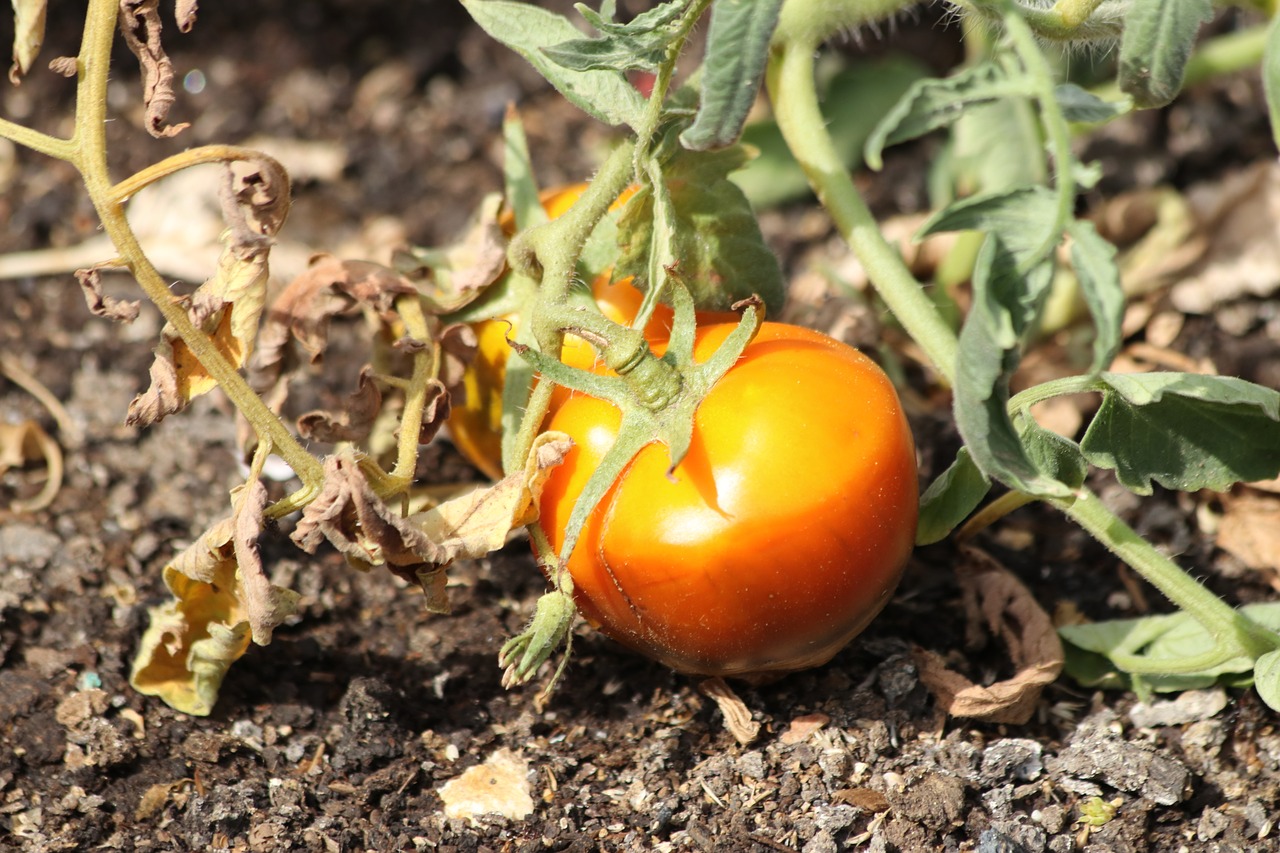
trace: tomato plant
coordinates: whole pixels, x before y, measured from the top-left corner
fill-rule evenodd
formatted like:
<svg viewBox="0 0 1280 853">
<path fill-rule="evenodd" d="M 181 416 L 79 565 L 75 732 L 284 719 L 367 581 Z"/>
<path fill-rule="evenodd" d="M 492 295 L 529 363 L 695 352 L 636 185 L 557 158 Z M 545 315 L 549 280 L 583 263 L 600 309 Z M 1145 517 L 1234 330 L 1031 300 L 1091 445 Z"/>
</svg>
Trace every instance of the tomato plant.
<svg viewBox="0 0 1280 853">
<path fill-rule="evenodd" d="M 669 477 L 667 448 L 653 443 L 641 450 L 592 513 L 567 564 L 581 613 L 608 636 L 682 671 L 710 676 L 797 670 L 823 663 L 865 627 L 888 601 L 914 544 L 917 510 L 916 460 L 911 434 L 891 382 L 872 361 L 854 349 L 806 328 L 767 322 L 697 410 L 690 451 Z M 540 524 L 553 545 L 559 550 L 572 508 L 616 437 L 622 415 L 608 402 L 575 393 L 554 410 L 548 429 L 570 434 L 576 445 L 543 490 Z M 694 358 L 707 359 L 735 327 L 719 324 L 700 328 Z"/>
</svg>

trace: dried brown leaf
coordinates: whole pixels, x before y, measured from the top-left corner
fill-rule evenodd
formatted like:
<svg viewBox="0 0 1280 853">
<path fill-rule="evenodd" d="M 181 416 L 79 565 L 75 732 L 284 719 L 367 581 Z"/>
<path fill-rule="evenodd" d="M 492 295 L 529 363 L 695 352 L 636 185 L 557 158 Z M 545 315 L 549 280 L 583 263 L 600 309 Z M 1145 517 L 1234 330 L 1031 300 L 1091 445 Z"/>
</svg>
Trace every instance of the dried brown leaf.
<svg viewBox="0 0 1280 853">
<path fill-rule="evenodd" d="M 510 531 L 516 528 L 536 521 L 539 496 L 553 468 L 561 463 L 572 445 L 571 439 L 561 433 L 543 433 L 536 441 L 524 470 L 515 472 L 490 486 L 478 489 L 426 511 L 410 516 L 410 520 L 447 551 L 450 559 L 477 558 L 503 546 Z"/>
<path fill-rule="evenodd" d="M 1280 569 L 1280 499 L 1262 495 L 1232 498 L 1226 502 L 1216 535 L 1216 545 L 1239 559 L 1252 569 L 1276 571 Z"/>
<path fill-rule="evenodd" d="M 9 509 L 22 512 L 34 512 L 50 505 L 60 489 L 63 477 L 63 457 L 61 447 L 33 419 L 17 424 L 0 423 L 0 473 L 13 468 L 21 468 L 31 462 L 43 462 L 47 472 L 45 483 L 38 494 L 26 499 L 15 499 L 9 502 Z"/>
<path fill-rule="evenodd" d="M 370 487 L 354 453 L 348 449 L 326 458 L 324 465 L 324 484 L 319 494 L 306 508 L 292 536 L 293 541 L 309 553 L 314 553 L 322 541 L 327 540 L 352 563 L 361 568 L 386 565 L 392 567 L 417 567 L 423 564 L 444 565 L 452 559 L 436 542 L 409 520 L 385 504 Z"/>
<path fill-rule="evenodd" d="M 140 644 L 130 678 L 131 685 L 142 694 L 159 696 L 170 706 L 187 714 L 206 715 L 213 709 L 222 680 L 231 665 L 245 653 L 250 641 L 262 646 L 271 642 L 273 630 L 297 610 L 298 594 L 270 583 L 263 567 L 258 548 L 267 498 L 266 488 L 256 480 L 245 487 L 233 514 L 214 525 L 192 545 L 166 566 L 162 577 L 176 600 L 150 610 L 151 623 Z"/>
<path fill-rule="evenodd" d="M 830 722 L 830 716 L 820 713 L 814 713 L 796 717 L 792 720 L 787 729 L 779 738 L 779 742 L 785 745 L 792 745 L 803 742 Z"/>
<path fill-rule="evenodd" d="M 289 356 L 289 344 L 295 340 L 306 353 L 308 362 L 314 363 L 320 359 L 327 344 L 329 324 L 334 317 L 346 316 L 366 308 L 385 318 L 389 317 L 395 298 L 417 292 L 412 284 L 393 270 L 375 263 L 362 261 L 344 261 L 322 253 L 314 257 L 308 269 L 292 281 L 272 302 L 258 340 L 258 355 L 250 370 L 251 383 L 260 393 L 281 384 L 298 365 Z M 282 403 L 284 391 L 278 395 Z"/>
<path fill-rule="evenodd" d="M 302 415 L 297 422 L 298 431 L 303 437 L 329 443 L 344 441 L 363 441 L 368 435 L 381 409 L 382 394 L 373 378 L 373 369 L 366 365 L 360 372 L 357 389 L 348 396 L 342 409 L 338 411 L 317 410 Z"/>
<path fill-rule="evenodd" d="M 78 61 L 76 57 L 72 56 L 61 56 L 51 60 L 48 67 L 54 73 L 67 78 L 75 77 L 78 72 Z"/>
<path fill-rule="evenodd" d="M 12 0 L 14 14 L 15 30 L 13 46 L 13 63 L 9 71 L 9 79 L 14 86 L 18 85 L 32 66 L 43 44 L 45 32 L 47 0 Z"/>
<path fill-rule="evenodd" d="M 870 788 L 861 787 L 859 788 L 842 789 L 832 793 L 832 799 L 861 810 L 873 812 L 884 812 L 890 808 L 890 803 L 883 793 Z"/>
<path fill-rule="evenodd" d="M 1012 678 L 986 686 L 977 685 L 961 674 L 949 668 L 941 656 L 929 650 L 917 649 L 914 655 L 921 682 L 926 685 L 949 715 L 1001 723 L 1022 724 L 1030 719 L 1044 687 L 1056 679 L 1063 666 L 1063 649 L 1051 620 L 1019 580 L 988 555 L 976 548 L 963 548 L 965 562 L 957 569 L 972 632 L 983 630 L 1002 639 L 1017 672 Z"/>
<path fill-rule="evenodd" d="M 163 138 L 175 136 L 187 127 L 187 123 L 172 125 L 166 123 L 171 108 L 176 99 L 173 87 L 174 74 L 172 64 L 160 43 L 162 27 L 159 12 L 159 0 L 120 0 L 120 29 L 127 46 L 139 61 L 142 72 L 146 130 L 154 137 Z"/>
<path fill-rule="evenodd" d="M 176 0 L 175 5 L 175 16 L 179 30 L 184 33 L 190 32 L 195 25 L 198 8 L 198 0 Z"/>
<path fill-rule="evenodd" d="M 128 302 L 108 296 L 101 291 L 101 269 L 118 266 L 112 261 L 86 269 L 75 270 L 75 276 L 82 288 L 89 309 L 93 315 L 127 323 L 136 319 L 139 313 L 139 301 Z"/>
<path fill-rule="evenodd" d="M 502 203 L 501 195 L 493 194 L 484 199 L 471 225 L 460 241 L 453 245 L 438 249 L 425 249 L 398 253 L 393 260 L 396 268 L 417 279 L 427 272 L 432 282 L 423 288 L 423 296 L 431 308 L 432 313 L 443 314 L 458 310 L 473 301 L 490 285 L 497 281 L 505 270 L 507 241 L 499 222 L 499 213 Z"/>
<path fill-rule="evenodd" d="M 715 702 L 722 713 L 727 728 L 740 745 L 745 746 L 753 742 L 759 736 L 760 724 L 753 719 L 750 710 L 737 694 L 722 678 L 713 677 L 702 680 L 698 686 L 699 691 Z"/>
<path fill-rule="evenodd" d="M 215 274 L 191 295 L 187 314 L 196 328 L 209 336 L 213 344 L 226 360 L 236 367 L 241 367 L 253 352 L 259 322 L 265 302 L 268 279 L 268 248 L 265 244 L 252 249 L 236 242 L 229 231 Z M 132 425 L 147 426 L 183 409 L 196 397 L 208 392 L 217 386 L 216 381 L 173 327 L 166 323 L 155 351 L 156 358 L 150 369 L 150 387 L 130 404 L 126 422 Z"/>
</svg>

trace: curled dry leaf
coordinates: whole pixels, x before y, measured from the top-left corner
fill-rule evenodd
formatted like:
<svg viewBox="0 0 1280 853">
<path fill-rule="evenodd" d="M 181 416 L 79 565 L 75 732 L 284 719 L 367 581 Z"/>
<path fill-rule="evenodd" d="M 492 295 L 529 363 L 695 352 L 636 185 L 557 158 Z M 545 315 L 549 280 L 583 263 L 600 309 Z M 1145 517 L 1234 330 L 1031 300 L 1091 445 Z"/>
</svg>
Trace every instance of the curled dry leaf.
<svg viewBox="0 0 1280 853">
<path fill-rule="evenodd" d="M 443 314 L 458 310 L 473 301 L 505 272 L 507 241 L 498 220 L 502 202 L 501 195 L 493 194 L 484 198 L 471 225 L 461 240 L 450 246 L 442 248 L 416 249 L 396 253 L 393 263 L 397 269 L 416 280 L 430 276 L 430 284 L 424 284 L 422 293 L 434 313 Z"/>
<path fill-rule="evenodd" d="M 753 742 L 759 736 L 760 724 L 752 719 L 750 710 L 743 701 L 722 678 L 713 677 L 702 680 L 698 686 L 699 691 L 715 702 L 721 711 L 728 729 L 738 743 L 744 746 Z"/>
<path fill-rule="evenodd" d="M 362 441 L 367 438 L 381 408 L 383 395 L 373 377 L 373 369 L 366 365 L 360 372 L 357 389 L 346 400 L 342 410 L 334 412 L 317 410 L 303 415 L 297 421 L 299 433 L 305 438 L 331 443 L 342 441 Z"/>
<path fill-rule="evenodd" d="M 258 548 L 267 496 L 265 486 L 254 480 L 240 493 L 238 506 L 231 516 L 217 523 L 164 569 L 163 577 L 175 600 L 150 610 L 150 626 L 143 636 L 129 681 L 138 692 L 159 697 L 176 710 L 195 715 L 207 715 L 213 708 L 221 684 L 229 667 L 246 652 L 250 640 L 261 646 L 270 643 L 274 628 L 296 611 L 298 594 L 270 583 L 262 564 Z"/>
<path fill-rule="evenodd" d="M 1064 659 L 1061 643 L 1050 618 L 1020 581 L 987 554 L 976 548 L 963 548 L 964 561 L 958 570 L 969 621 L 969 640 L 972 645 L 984 631 L 1001 639 L 1008 650 L 1016 671 L 1012 678 L 986 686 L 978 685 L 948 667 L 941 656 L 929 650 L 917 649 L 914 655 L 921 682 L 926 685 L 949 715 L 1001 723 L 1022 724 L 1030 719 L 1044 687 L 1055 680 L 1062 668 Z"/>
<path fill-rule="evenodd" d="M 139 301 L 124 301 L 104 294 L 101 287 L 101 270 L 119 266 L 113 262 L 106 262 L 90 268 L 75 270 L 75 276 L 83 290 L 87 305 L 93 315 L 127 323 L 136 319 L 139 313 Z"/>
<path fill-rule="evenodd" d="M 190 32 L 195 25 L 198 8 L 198 0 L 176 0 L 175 5 L 175 16 L 179 30 L 184 33 Z"/>
<path fill-rule="evenodd" d="M 185 123 L 174 125 L 167 124 L 168 113 L 176 99 L 173 87 L 174 74 L 172 64 L 161 44 L 162 26 L 159 13 L 159 0 L 120 0 L 120 28 L 126 44 L 139 61 L 142 72 L 146 130 L 154 137 L 162 138 L 175 136 L 190 125 Z"/>
<path fill-rule="evenodd" d="M 1280 572 L 1280 499 L 1268 495 L 1259 494 L 1236 497 L 1225 500 L 1224 512 L 1217 529 L 1216 545 L 1239 559 L 1249 567 L 1261 571 Z"/>
<path fill-rule="evenodd" d="M 189 299 L 188 314 L 194 326 L 207 335 L 224 358 L 237 368 L 242 366 L 253 351 L 259 320 L 264 306 L 268 277 L 267 247 L 246 254 L 229 241 L 222 251 L 216 273 L 195 291 Z M 150 387 L 130 404 L 126 422 L 132 425 L 147 426 L 184 409 L 193 399 L 214 389 L 218 384 L 173 327 L 166 324 L 154 353 L 156 357 L 150 369 Z"/>
<path fill-rule="evenodd" d="M 15 30 L 12 55 L 13 63 L 9 71 L 9 81 L 17 86 L 32 66 L 43 44 L 45 32 L 47 0 L 12 0 L 14 14 Z"/>
<path fill-rule="evenodd" d="M 803 742 L 830 722 L 830 716 L 820 713 L 813 713 L 795 717 L 779 738 L 779 742 L 784 745 L 792 745 Z"/>
<path fill-rule="evenodd" d="M 287 377 L 301 365 L 290 354 L 290 343 L 295 341 L 305 351 L 309 364 L 319 361 L 327 344 L 329 324 L 334 317 L 346 316 L 364 309 L 372 310 L 386 322 L 390 319 L 394 301 L 398 296 L 416 293 L 414 285 L 393 270 L 375 263 L 362 261 L 345 261 L 322 253 L 314 257 L 308 269 L 289 283 L 272 302 L 258 340 L 258 354 L 250 368 L 250 382 L 260 393 L 269 394 L 282 406 L 286 392 L 283 387 Z"/>
<path fill-rule="evenodd" d="M 0 473 L 12 469 L 21 468 L 31 462 L 43 462 L 47 472 L 45 483 L 38 494 L 26 499 L 14 499 L 9 502 L 8 508 L 15 511 L 32 512 L 45 508 L 52 503 L 61 486 L 63 475 L 63 457 L 61 447 L 34 420 L 27 420 L 19 424 L 0 423 Z"/>
</svg>

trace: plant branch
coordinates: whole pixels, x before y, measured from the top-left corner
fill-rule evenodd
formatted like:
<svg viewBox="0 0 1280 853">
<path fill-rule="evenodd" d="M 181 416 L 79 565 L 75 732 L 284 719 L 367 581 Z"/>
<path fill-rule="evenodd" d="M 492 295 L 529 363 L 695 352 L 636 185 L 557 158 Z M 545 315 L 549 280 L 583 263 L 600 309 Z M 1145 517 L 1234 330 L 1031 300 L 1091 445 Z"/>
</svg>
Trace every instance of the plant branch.
<svg viewBox="0 0 1280 853">
<path fill-rule="evenodd" d="M 788 145 L 805 172 L 821 203 L 825 206 L 891 312 L 925 352 L 938 374 L 949 384 L 954 384 L 958 343 L 956 337 L 896 251 L 884 237 L 836 151 L 819 106 L 814 77 L 814 45 L 801 42 L 787 42 L 775 46 L 768 73 L 768 85 L 778 125 Z"/>
</svg>

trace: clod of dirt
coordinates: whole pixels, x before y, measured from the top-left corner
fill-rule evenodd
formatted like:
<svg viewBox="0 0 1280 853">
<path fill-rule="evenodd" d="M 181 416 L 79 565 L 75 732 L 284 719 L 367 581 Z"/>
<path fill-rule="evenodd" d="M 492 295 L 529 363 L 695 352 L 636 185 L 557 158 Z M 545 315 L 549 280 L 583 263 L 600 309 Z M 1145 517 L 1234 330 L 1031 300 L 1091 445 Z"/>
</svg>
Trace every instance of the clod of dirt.
<svg viewBox="0 0 1280 853">
<path fill-rule="evenodd" d="M 1099 781 L 1115 789 L 1140 795 L 1157 804 L 1172 805 L 1186 800 L 1190 792 L 1191 773 L 1183 763 L 1175 759 L 1157 754 L 1133 743 L 1122 740 L 1119 735 L 1110 731 L 1107 724 L 1115 715 L 1105 710 L 1082 723 L 1067 746 L 1055 757 L 1045 762 L 1051 773 Z"/>
</svg>

